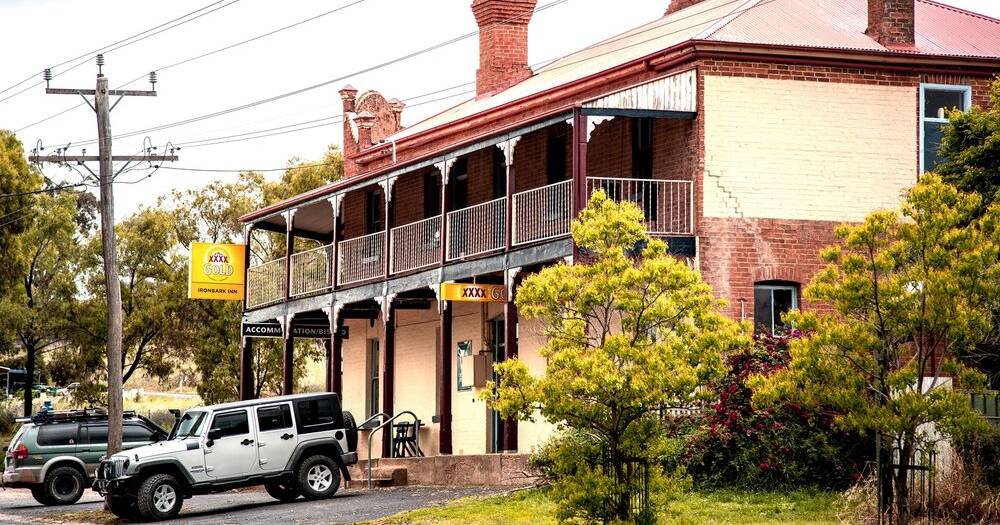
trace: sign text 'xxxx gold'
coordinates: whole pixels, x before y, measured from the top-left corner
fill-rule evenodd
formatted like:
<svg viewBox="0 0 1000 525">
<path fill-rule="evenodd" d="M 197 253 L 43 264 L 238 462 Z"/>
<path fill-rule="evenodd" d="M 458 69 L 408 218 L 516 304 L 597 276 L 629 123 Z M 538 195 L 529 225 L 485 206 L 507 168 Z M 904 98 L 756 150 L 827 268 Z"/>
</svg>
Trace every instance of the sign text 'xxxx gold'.
<svg viewBox="0 0 1000 525">
<path fill-rule="evenodd" d="M 189 298 L 194 299 L 227 300 L 242 300 L 244 292 L 244 261 L 245 245 L 233 244 L 192 243 L 189 270 Z"/>
<path fill-rule="evenodd" d="M 506 287 L 502 285 L 458 283 L 441 283 L 441 296 L 443 300 L 454 301 L 477 302 L 506 302 Z"/>
</svg>

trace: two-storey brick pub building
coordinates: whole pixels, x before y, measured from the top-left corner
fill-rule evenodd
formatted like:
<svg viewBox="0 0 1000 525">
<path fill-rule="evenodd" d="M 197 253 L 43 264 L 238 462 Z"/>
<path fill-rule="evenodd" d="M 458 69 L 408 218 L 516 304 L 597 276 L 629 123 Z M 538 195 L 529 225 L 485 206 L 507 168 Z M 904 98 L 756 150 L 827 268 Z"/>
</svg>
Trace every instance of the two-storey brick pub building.
<svg viewBox="0 0 1000 525">
<path fill-rule="evenodd" d="M 900 194 L 938 161 L 936 149 L 946 108 L 989 105 L 989 83 L 1000 70 L 1000 21 L 927 0 L 673 0 L 663 17 L 534 70 L 527 63 L 528 25 L 537 0 L 474 0 L 471 8 L 480 29 L 480 61 L 474 98 L 408 127 L 401 126 L 403 105 L 376 92 L 342 88 L 345 178 L 243 217 L 248 237 L 260 230 L 287 234 L 287 256 L 248 268 L 245 323 L 275 323 L 285 340 L 285 391 L 291 390 L 295 327 L 329 323 L 327 388 L 341 394 L 346 408 L 361 416 L 410 410 L 422 420 L 421 449 L 429 455 L 531 452 L 552 432 L 549 424 L 501 421 L 475 396 L 473 365 L 476 354 L 489 353 L 495 361 L 517 356 L 540 374 L 546 365 L 537 352 L 543 341 L 539 325 L 519 317 L 513 301 L 520 278 L 545 266 L 573 260 L 570 222 L 596 188 L 640 206 L 651 234 L 666 239 L 672 253 L 687 260 L 728 304 L 728 314 L 771 330 L 783 311 L 800 305 L 800 290 L 822 266 L 817 250 L 834 242 L 834 225 L 859 220 L 874 209 L 898 207 Z M 505 285 L 507 302 L 442 301 L 440 284 L 453 282 Z M 246 337 L 242 354 L 242 396 L 251 395 L 252 338 Z M 316 248 L 295 252 L 293 239 L 312 239 Z"/>
</svg>

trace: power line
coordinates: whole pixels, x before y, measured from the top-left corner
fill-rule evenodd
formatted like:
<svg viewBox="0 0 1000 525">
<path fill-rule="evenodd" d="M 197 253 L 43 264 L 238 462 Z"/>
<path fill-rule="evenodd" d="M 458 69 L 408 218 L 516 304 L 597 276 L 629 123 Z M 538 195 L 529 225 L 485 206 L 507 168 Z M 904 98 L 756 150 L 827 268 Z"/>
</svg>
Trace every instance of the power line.
<svg viewBox="0 0 1000 525">
<path fill-rule="evenodd" d="M 346 9 L 355 5 L 362 3 L 368 0 L 355 0 L 341 6 L 293 23 L 259 35 L 231 44 L 154 69 L 159 72 L 188 63 L 262 39 Z M 84 105 L 81 103 L 20 128 L 15 132 L 19 132 L 52 119 Z M 146 77 L 145 73 L 142 75 L 117 87 L 117 90 Z"/>
<path fill-rule="evenodd" d="M 218 111 L 170 123 L 124 133 L 112 137 L 116 139 L 130 137 L 189 124 L 266 104 L 340 82 L 352 77 L 377 70 L 422 55 L 463 40 L 470 38 L 479 34 L 478 30 L 449 39 L 430 46 L 351 73 L 339 76 L 322 82 L 263 99 Z M 544 5 L 537 7 L 533 12 L 539 12 L 565 3 L 571 0 L 554 0 Z M 82 140 L 72 142 L 79 145 L 86 145 L 96 143 L 96 140 Z"/>
<path fill-rule="evenodd" d="M 64 70 L 54 74 L 52 78 L 65 74 L 90 61 L 91 56 L 99 52 L 108 53 L 139 42 L 168 30 L 178 27 L 236 3 L 242 0 L 218 0 L 213 3 L 159 25 L 95 50 L 62 62 L 48 69 L 53 69 L 74 61 L 81 60 L 72 66 Z M 39 81 L 0 100 L 0 103 L 15 97 L 44 83 L 44 81 Z M 8 91 L 35 77 L 37 73 L 3 90 L 0 94 Z M 196 14 L 226 1 L 229 2 L 223 5 L 202 13 Z M 169 25 L 179 21 L 181 21 L 173 25 Z"/>
</svg>

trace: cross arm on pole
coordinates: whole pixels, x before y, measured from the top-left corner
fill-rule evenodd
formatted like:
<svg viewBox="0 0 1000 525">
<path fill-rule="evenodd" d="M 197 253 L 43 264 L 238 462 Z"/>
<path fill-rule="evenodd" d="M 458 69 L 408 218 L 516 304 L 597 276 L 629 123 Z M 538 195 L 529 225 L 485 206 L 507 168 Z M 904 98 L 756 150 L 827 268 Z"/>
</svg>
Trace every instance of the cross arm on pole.
<svg viewBox="0 0 1000 525">
<path fill-rule="evenodd" d="M 101 156 L 91 155 L 75 155 L 71 156 L 55 155 L 49 155 L 43 156 L 33 155 L 29 157 L 29 161 L 33 163 L 42 162 L 53 162 L 57 163 L 66 162 L 96 162 L 101 160 Z M 114 155 L 110 158 L 113 162 L 122 161 L 176 161 L 180 159 L 177 155 Z"/>
<path fill-rule="evenodd" d="M 157 96 L 156 90 L 127 90 L 111 89 L 106 91 L 109 96 Z M 46 88 L 46 94 L 53 94 L 86 95 L 95 95 L 97 90 L 91 89 L 57 88 Z"/>
</svg>

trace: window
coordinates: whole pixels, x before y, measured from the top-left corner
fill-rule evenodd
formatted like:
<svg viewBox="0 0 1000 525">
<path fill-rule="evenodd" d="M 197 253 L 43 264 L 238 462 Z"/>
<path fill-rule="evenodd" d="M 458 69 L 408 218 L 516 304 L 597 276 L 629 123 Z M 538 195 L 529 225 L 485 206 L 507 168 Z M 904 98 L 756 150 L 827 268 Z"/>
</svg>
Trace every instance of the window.
<svg viewBox="0 0 1000 525">
<path fill-rule="evenodd" d="M 472 355 L 472 340 L 468 341 L 463 341 L 458 343 L 457 364 L 456 368 L 457 378 L 457 390 L 462 391 L 470 390 L 472 386 L 471 382 L 465 383 L 463 379 L 463 369 L 462 365 L 465 357 L 468 357 Z"/>
<path fill-rule="evenodd" d="M 316 432 L 334 429 L 337 422 L 335 411 L 335 405 L 330 397 L 319 397 L 317 398 L 300 401 L 296 403 L 296 410 L 298 421 L 298 429 L 300 433 Z"/>
<path fill-rule="evenodd" d="M 788 327 L 781 320 L 782 316 L 789 311 L 797 308 L 798 290 L 795 285 L 767 284 L 759 284 L 754 286 L 754 300 L 755 304 L 754 317 L 755 330 L 760 333 L 779 334 Z"/>
<path fill-rule="evenodd" d="M 370 190 L 365 193 L 365 216 L 366 234 L 371 234 L 382 230 L 382 215 L 380 212 L 380 199 L 377 190 Z"/>
<path fill-rule="evenodd" d="M 108 429 L 107 424 L 103 424 L 99 425 L 86 426 L 87 434 L 86 442 L 90 444 L 107 444 L 107 439 Z M 84 439 L 81 434 L 81 443 Z"/>
<path fill-rule="evenodd" d="M 75 423 L 70 424 L 49 424 L 40 426 L 38 433 L 37 440 L 38 445 L 45 446 L 56 446 L 75 445 L 78 440 L 78 435 L 79 425 Z"/>
<path fill-rule="evenodd" d="M 153 432 L 145 426 L 137 424 L 125 424 L 123 427 L 123 442 L 153 442 Z"/>
<path fill-rule="evenodd" d="M 435 172 L 429 172 L 424 175 L 423 180 L 423 197 L 424 219 L 436 216 L 440 214 L 440 186 L 438 182 L 438 178 Z"/>
<path fill-rule="evenodd" d="M 633 124 L 632 133 L 632 174 L 633 178 L 645 179 L 652 179 L 653 141 L 653 119 L 649 118 L 637 118 L 632 120 Z"/>
<path fill-rule="evenodd" d="M 368 339 L 368 364 L 370 373 L 369 376 L 368 401 L 368 416 L 370 417 L 380 412 L 379 403 L 379 382 L 380 370 L 379 339 Z"/>
<path fill-rule="evenodd" d="M 506 196 L 507 186 L 507 175 L 506 158 L 503 150 L 499 147 L 493 147 L 492 170 L 492 199 L 498 199 Z"/>
<path fill-rule="evenodd" d="M 211 429 L 214 430 L 218 429 L 222 431 L 220 438 L 241 435 L 249 433 L 249 426 L 247 413 L 244 409 L 240 411 L 218 414 L 214 417 Z"/>
<path fill-rule="evenodd" d="M 971 107 L 971 87 L 958 85 L 922 84 L 920 88 L 920 116 L 921 120 L 920 137 L 921 142 L 920 157 L 920 168 L 921 174 L 928 171 L 933 171 L 942 161 L 938 151 L 940 147 L 943 134 L 944 125 L 948 123 L 947 113 L 952 109 L 967 110 Z"/>
<path fill-rule="evenodd" d="M 282 405 L 263 407 L 257 409 L 258 425 L 259 431 L 263 432 L 273 430 L 288 428 L 292 427 L 291 411 L 288 404 L 282 404 Z"/>
<path fill-rule="evenodd" d="M 189 411 L 184 414 L 172 431 L 172 437 L 177 438 L 182 438 L 190 436 L 197 436 L 200 432 L 202 422 L 205 418 L 205 412 L 195 411 Z"/>
<path fill-rule="evenodd" d="M 467 158 L 460 158 L 455 161 L 450 172 L 449 181 L 449 187 L 450 197 L 449 210 L 458 210 L 468 207 L 468 162 Z"/>
<path fill-rule="evenodd" d="M 566 153 L 566 141 L 567 139 L 565 134 L 560 134 L 549 137 L 546 144 L 546 181 L 547 185 L 555 184 L 566 179 L 567 162 Z"/>
</svg>

